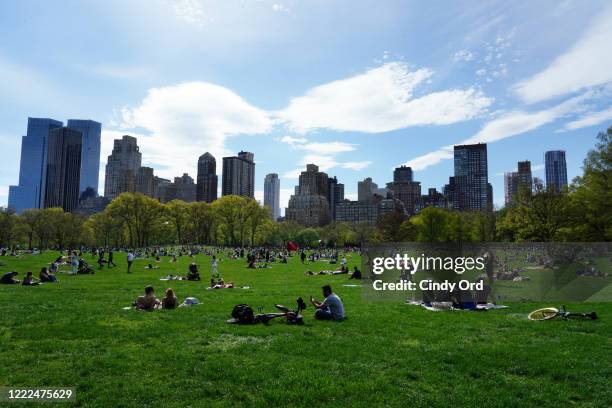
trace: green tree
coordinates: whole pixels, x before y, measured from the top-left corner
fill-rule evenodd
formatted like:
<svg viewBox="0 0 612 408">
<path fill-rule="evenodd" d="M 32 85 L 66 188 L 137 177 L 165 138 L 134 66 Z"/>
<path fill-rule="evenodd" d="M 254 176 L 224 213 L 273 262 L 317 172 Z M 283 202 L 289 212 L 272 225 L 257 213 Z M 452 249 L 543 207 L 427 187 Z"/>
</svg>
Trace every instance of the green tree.
<svg viewBox="0 0 612 408">
<path fill-rule="evenodd" d="M 184 232 L 187 227 L 190 220 L 190 205 L 180 200 L 172 200 L 163 206 L 164 213 L 166 217 L 170 222 L 174 228 L 176 234 L 176 238 L 179 244 L 184 244 Z"/>
<path fill-rule="evenodd" d="M 447 242 L 449 237 L 450 214 L 447 210 L 434 207 L 425 207 L 420 213 L 420 214 L 412 219 L 418 230 L 417 239 L 421 242 Z"/>
<path fill-rule="evenodd" d="M 156 200 L 138 193 L 123 193 L 117 197 L 108 205 L 107 209 L 110 215 L 114 218 L 122 221 L 127 230 L 128 234 L 129 245 L 132 246 L 136 245 L 142 247 L 147 246 L 153 232 L 159 225 L 162 221 L 162 205 Z"/>
</svg>

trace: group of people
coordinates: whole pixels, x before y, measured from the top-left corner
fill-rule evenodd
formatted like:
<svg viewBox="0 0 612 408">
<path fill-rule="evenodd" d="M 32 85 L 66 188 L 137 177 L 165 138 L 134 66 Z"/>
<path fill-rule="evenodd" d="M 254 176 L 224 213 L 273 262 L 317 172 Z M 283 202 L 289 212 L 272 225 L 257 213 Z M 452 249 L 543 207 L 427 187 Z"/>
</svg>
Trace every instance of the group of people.
<svg viewBox="0 0 612 408">
<path fill-rule="evenodd" d="M 178 305 L 178 300 L 172 288 L 167 288 L 164 297 L 160 299 L 156 297 L 154 288 L 149 285 L 145 287 L 145 293 L 137 298 L 133 303 L 134 307 L 139 310 L 171 309 L 175 309 Z"/>
<path fill-rule="evenodd" d="M 58 281 L 55 275 L 49 271 L 48 267 L 43 267 L 40 271 L 38 279 L 33 277 L 33 272 L 29 271 L 26 274 L 26 275 L 22 281 L 17 278 L 18 272 L 14 271 L 8 272 L 0 277 L 0 284 L 21 284 L 25 286 L 35 286 L 41 283 L 53 283 Z"/>
</svg>

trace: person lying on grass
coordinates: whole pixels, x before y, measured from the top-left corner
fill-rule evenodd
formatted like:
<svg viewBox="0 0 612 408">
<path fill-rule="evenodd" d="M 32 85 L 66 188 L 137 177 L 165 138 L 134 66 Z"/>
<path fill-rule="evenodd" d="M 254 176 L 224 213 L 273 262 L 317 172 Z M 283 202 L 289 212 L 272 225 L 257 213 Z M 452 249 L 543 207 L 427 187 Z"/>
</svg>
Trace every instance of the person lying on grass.
<svg viewBox="0 0 612 408">
<path fill-rule="evenodd" d="M 39 281 L 33 277 L 33 273 L 30 271 L 28 271 L 22 283 L 22 285 L 27 286 L 34 286 L 39 285 Z"/>
<path fill-rule="evenodd" d="M 193 281 L 198 281 L 201 279 L 200 276 L 198 267 L 195 263 L 191 263 L 189 266 L 189 272 L 187 276 L 187 279 Z"/>
<path fill-rule="evenodd" d="M 57 282 L 57 278 L 54 274 L 50 273 L 47 267 L 44 267 L 40 270 L 39 277 L 40 282 Z"/>
<path fill-rule="evenodd" d="M 323 302 L 319 302 L 311 296 L 310 301 L 316 309 L 315 314 L 315 318 L 319 320 L 333 320 L 340 321 L 345 318 L 345 313 L 343 304 L 341 300 L 332 290 L 330 285 L 326 285 L 322 287 L 324 299 L 325 298 Z"/>
<path fill-rule="evenodd" d="M 150 285 L 145 287 L 145 294 L 140 296 L 133 302 L 133 306 L 134 306 L 139 310 L 153 310 L 161 305 L 161 301 L 156 298 L 154 288 Z"/>
<path fill-rule="evenodd" d="M 335 275 L 346 274 L 350 273 L 348 267 L 342 266 L 341 267 L 341 268 L 337 270 L 323 270 L 317 273 L 315 273 L 309 270 L 310 271 L 305 272 L 305 275 Z"/>
<path fill-rule="evenodd" d="M 4 274 L 0 279 L 0 284 L 19 284 L 21 280 L 15 279 L 18 274 L 18 272 L 12 271 Z"/>
<path fill-rule="evenodd" d="M 177 307 L 178 305 L 178 301 L 173 289 L 169 288 L 167 290 L 166 288 L 165 296 L 162 300 L 162 308 L 165 309 L 173 309 Z"/>
<path fill-rule="evenodd" d="M 144 268 L 147 270 L 159 269 L 160 268 L 159 266 L 155 266 L 150 263 Z"/>
<path fill-rule="evenodd" d="M 234 288 L 234 283 L 232 282 L 225 283 L 221 277 L 219 280 L 215 282 L 212 279 L 211 282 L 211 288 L 214 289 L 229 289 Z"/>
</svg>

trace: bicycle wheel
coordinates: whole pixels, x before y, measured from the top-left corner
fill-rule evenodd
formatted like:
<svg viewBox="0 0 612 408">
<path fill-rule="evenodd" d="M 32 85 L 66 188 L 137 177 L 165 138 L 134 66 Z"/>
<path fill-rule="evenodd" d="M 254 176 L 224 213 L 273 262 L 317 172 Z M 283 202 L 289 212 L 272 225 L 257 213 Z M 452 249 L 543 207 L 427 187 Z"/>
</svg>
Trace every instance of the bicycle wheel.
<svg viewBox="0 0 612 408">
<path fill-rule="evenodd" d="M 553 318 L 557 315 L 559 311 L 557 308 L 551 307 L 546 307 L 548 308 L 544 308 L 533 311 L 528 315 L 528 319 L 531 320 L 547 320 Z"/>
</svg>

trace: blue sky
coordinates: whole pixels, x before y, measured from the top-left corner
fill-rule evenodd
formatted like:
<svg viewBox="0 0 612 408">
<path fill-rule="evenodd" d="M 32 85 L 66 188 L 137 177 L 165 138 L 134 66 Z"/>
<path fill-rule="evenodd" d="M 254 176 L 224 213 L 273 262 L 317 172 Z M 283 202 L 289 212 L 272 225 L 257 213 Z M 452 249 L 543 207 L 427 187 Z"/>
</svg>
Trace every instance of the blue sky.
<svg viewBox="0 0 612 408">
<path fill-rule="evenodd" d="M 531 160 L 535 175 L 541 177 L 544 151 L 566 149 L 570 179 L 579 174 L 585 153 L 594 145 L 596 133 L 612 124 L 612 6 L 606 1 L 464 1 L 223 0 L 38 1 L 0 2 L 0 205 L 6 204 L 8 185 L 17 183 L 21 135 L 26 131 L 27 117 L 88 118 L 103 122 L 102 172 L 114 138 L 127 134 L 138 136 L 144 164 L 154 167 L 158 176 L 173 177 L 188 171 L 194 178 L 197 157 L 208 150 L 218 158 L 244 149 L 255 153 L 257 198 L 261 198 L 265 173 L 280 173 L 283 207 L 297 182 L 296 176 L 307 162 L 313 162 L 345 184 L 348 198 L 356 197 L 357 181 L 369 176 L 381 186 L 392 179 L 392 167 L 408 162 L 424 189 L 444 186 L 452 172 L 452 144 L 488 142 L 489 176 L 497 205 L 503 204 L 503 172 L 514 169 L 518 160 Z"/>
</svg>

